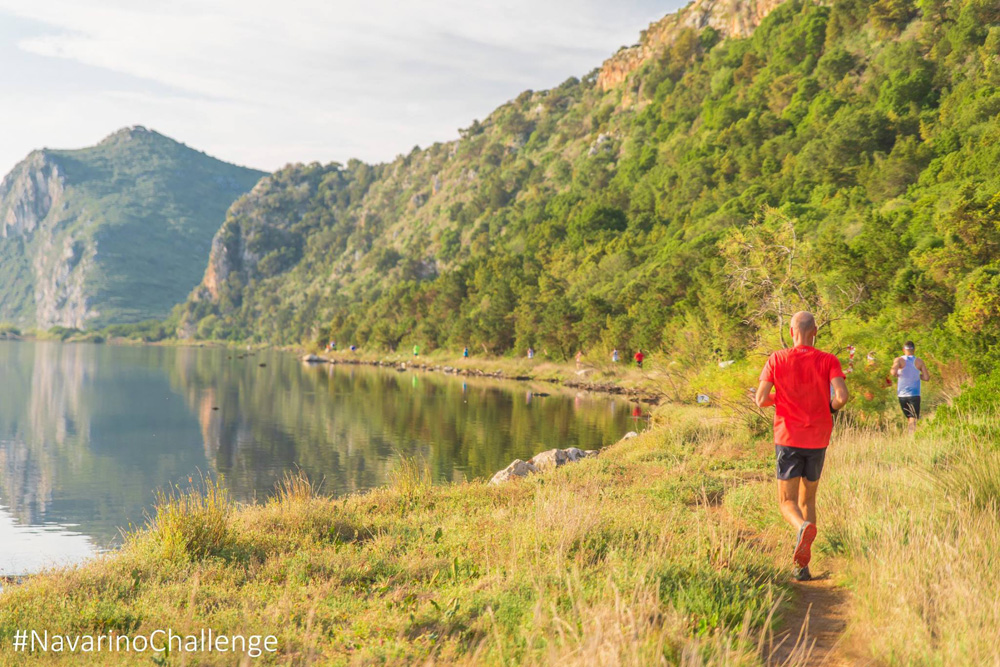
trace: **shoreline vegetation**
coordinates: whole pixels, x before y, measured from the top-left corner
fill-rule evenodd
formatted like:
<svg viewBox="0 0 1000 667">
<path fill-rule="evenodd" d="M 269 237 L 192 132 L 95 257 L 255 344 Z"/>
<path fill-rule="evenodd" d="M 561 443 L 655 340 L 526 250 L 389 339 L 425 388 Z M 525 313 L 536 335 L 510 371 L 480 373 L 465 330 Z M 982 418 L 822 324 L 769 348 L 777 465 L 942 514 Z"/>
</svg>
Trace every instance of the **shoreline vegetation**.
<svg viewBox="0 0 1000 667">
<path fill-rule="evenodd" d="M 303 362 L 391 367 L 403 370 L 411 369 L 457 375 L 478 376 L 517 381 L 542 381 L 587 391 L 623 395 L 635 401 L 655 405 L 667 399 L 662 389 L 662 372 L 653 364 L 647 362 L 645 371 L 623 361 L 615 363 L 610 361 L 600 362 L 586 356 L 581 364 L 563 363 L 548 360 L 507 357 L 461 357 L 445 351 L 415 356 L 399 352 L 382 354 L 337 351 L 329 353 L 306 353 L 298 348 L 281 348 L 300 355 Z"/>
<path fill-rule="evenodd" d="M 338 498 L 327 497 L 318 483 L 291 476 L 264 502 L 243 506 L 230 500 L 222 484 L 164 494 L 147 526 L 127 534 L 122 548 L 79 566 L 40 573 L 1 593 L 0 644 L 7 651 L 15 630 L 136 634 L 167 627 L 187 636 L 209 626 L 217 633 L 276 635 L 279 652 L 256 659 L 262 664 L 654 664 L 754 664 L 791 658 L 790 664 L 809 663 L 809 634 L 800 643 L 794 602 L 810 590 L 789 580 L 792 536 L 775 509 L 769 442 L 717 408 L 665 405 L 654 412 L 653 429 L 603 449 L 600 456 L 497 486 L 480 481 L 434 486 L 417 463 L 403 463 L 385 488 Z M 833 645 L 814 647 L 811 659 L 855 659 L 900 663 L 984 664 L 1000 659 L 1000 612 L 995 603 L 1000 470 L 994 444 L 1000 416 L 945 407 L 912 438 L 899 429 L 839 427 L 830 451 L 820 500 L 816 568 L 822 583 L 845 595 L 847 626 Z M 38 664 L 127 664 L 134 655 L 33 654 Z M 233 664 L 234 655 L 197 654 L 198 664 Z"/>
<path fill-rule="evenodd" d="M 415 357 L 402 352 L 340 351 L 316 353 L 314 348 L 257 344 L 249 347 L 252 352 L 274 350 L 296 355 L 306 363 L 325 363 L 345 365 L 368 365 L 521 381 L 537 381 L 558 384 L 574 389 L 625 396 L 631 400 L 654 406 L 668 399 L 662 388 L 665 375 L 655 355 L 647 355 L 644 370 L 625 360 L 615 363 L 607 359 L 596 360 L 593 355 L 586 355 L 582 364 L 535 359 L 487 356 L 471 356 L 466 358 L 446 350 L 437 351 Z M 188 347 L 215 347 L 243 349 L 244 345 L 223 341 L 184 341 L 176 339 L 149 341 L 126 337 L 112 337 L 100 332 L 26 331 L 0 324 L 0 340 L 46 341 L 134 346 L 141 345 Z"/>
</svg>

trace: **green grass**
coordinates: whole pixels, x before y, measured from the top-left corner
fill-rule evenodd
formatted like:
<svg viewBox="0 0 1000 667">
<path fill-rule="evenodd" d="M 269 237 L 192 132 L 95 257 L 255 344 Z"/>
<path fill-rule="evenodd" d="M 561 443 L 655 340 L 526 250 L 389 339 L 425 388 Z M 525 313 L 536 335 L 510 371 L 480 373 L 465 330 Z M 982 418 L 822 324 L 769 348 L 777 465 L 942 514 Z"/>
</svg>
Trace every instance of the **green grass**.
<svg viewBox="0 0 1000 667">
<path fill-rule="evenodd" d="M 828 518 L 824 546 L 855 593 L 850 629 L 852 640 L 877 660 L 897 664 L 994 664 L 1000 661 L 1000 612 L 996 592 L 1000 587 L 1000 451 L 996 440 L 978 437 L 977 425 L 1000 429 L 1000 415 L 968 415 L 964 424 L 926 426 L 914 439 L 905 435 L 859 434 L 831 452 L 831 474 L 824 498 Z"/>
<path fill-rule="evenodd" d="M 339 499 L 324 497 L 306 480 L 290 478 L 271 500 L 255 506 L 234 506 L 220 486 L 163 496 L 147 528 L 129 536 L 121 550 L 81 567 L 38 576 L 4 593 L 0 614 L 0 641 L 7 646 L 14 629 L 23 627 L 77 632 L 114 630 L 140 632 L 167 626 L 184 633 L 211 627 L 218 631 L 276 634 L 281 651 L 264 662 L 360 664 L 426 661 L 505 663 L 586 662 L 595 658 L 639 664 L 699 655 L 713 662 L 755 662 L 760 638 L 784 589 L 776 551 L 751 536 L 738 515 L 719 511 L 714 500 L 745 482 L 746 474 L 728 469 L 704 472 L 679 485 L 674 482 L 706 467 L 718 446 L 759 473 L 766 464 L 750 442 L 731 437 L 724 423 L 699 422 L 701 411 L 673 409 L 662 416 L 686 424 L 685 428 L 665 428 L 609 449 L 600 457 L 501 487 L 475 483 L 434 487 L 423 470 L 413 465 L 398 471 L 390 487 Z M 199 656 L 206 664 L 231 664 L 218 656 Z"/>
<path fill-rule="evenodd" d="M 145 528 L 129 535 L 121 549 L 77 568 L 48 572 L 7 590 L 0 599 L 0 645 L 6 650 L 16 629 L 140 633 L 168 627 L 185 634 L 211 627 L 217 632 L 276 635 L 280 651 L 260 658 L 262 664 L 658 664 L 758 664 L 767 657 L 788 598 L 788 559 L 793 536 L 776 511 L 769 445 L 718 411 L 670 406 L 658 410 L 654 430 L 604 450 L 601 456 L 498 487 L 476 482 L 433 487 L 426 470 L 413 463 L 401 466 L 388 487 L 334 500 L 302 477 L 289 477 L 265 503 L 234 505 L 221 485 L 203 482 L 198 490 L 168 492 Z M 996 442 L 976 437 L 983 425 L 997 426 L 1000 416 L 979 414 L 962 424 L 930 422 L 913 438 L 897 429 L 840 429 L 830 451 L 819 498 L 819 533 L 813 570 L 828 571 L 850 594 L 849 626 L 840 643 L 850 654 L 893 664 L 991 664 L 1000 659 L 997 545 L 999 492 Z M 109 657 L 75 655 L 61 659 L 74 664 L 107 664 Z M 218 654 L 197 656 L 198 664 L 232 664 Z M 62 660 L 52 653 L 33 660 L 44 665 Z"/>
</svg>

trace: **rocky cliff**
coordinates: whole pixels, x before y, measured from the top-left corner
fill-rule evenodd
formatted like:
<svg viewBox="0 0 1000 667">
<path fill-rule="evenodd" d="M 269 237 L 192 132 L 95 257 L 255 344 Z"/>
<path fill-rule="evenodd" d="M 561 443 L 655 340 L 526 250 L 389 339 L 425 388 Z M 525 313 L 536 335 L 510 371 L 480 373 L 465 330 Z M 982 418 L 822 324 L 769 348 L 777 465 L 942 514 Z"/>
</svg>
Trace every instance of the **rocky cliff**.
<svg viewBox="0 0 1000 667">
<path fill-rule="evenodd" d="M 599 72 L 597 81 L 601 89 L 607 91 L 624 83 L 628 77 L 646 62 L 659 57 L 688 29 L 699 32 L 706 28 L 713 28 L 723 37 L 733 37 L 740 38 L 749 36 L 765 17 L 786 0 L 694 0 L 683 9 L 652 24 L 643 32 L 639 43 L 622 49 L 604 63 Z"/>
<path fill-rule="evenodd" d="M 58 203 L 63 193 L 64 180 L 58 165 L 43 151 L 34 151 L 0 182 L 0 238 L 31 233 L 46 216 L 53 205 Z"/>
<path fill-rule="evenodd" d="M 221 162 L 148 129 L 134 126 L 114 133 L 95 147 L 77 150 L 42 150 L 31 153 L 0 182 L 0 321 L 46 329 L 56 325 L 83 329 L 92 326 L 162 317 L 197 283 L 214 232 L 230 203 L 253 186 L 263 173 Z"/>
</svg>

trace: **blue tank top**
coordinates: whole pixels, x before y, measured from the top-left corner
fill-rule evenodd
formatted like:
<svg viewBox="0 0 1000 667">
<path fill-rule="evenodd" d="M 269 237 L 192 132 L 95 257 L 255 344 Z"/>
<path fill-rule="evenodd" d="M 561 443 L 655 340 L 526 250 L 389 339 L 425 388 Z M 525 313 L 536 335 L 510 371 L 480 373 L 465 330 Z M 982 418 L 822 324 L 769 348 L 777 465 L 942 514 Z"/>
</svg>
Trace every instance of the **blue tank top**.
<svg viewBox="0 0 1000 667">
<path fill-rule="evenodd" d="M 921 374 L 915 365 L 915 357 L 909 355 L 903 357 L 905 363 L 903 368 L 899 371 L 898 378 L 898 386 L 897 395 L 900 397 L 916 397 L 920 396 L 921 384 Z"/>
</svg>

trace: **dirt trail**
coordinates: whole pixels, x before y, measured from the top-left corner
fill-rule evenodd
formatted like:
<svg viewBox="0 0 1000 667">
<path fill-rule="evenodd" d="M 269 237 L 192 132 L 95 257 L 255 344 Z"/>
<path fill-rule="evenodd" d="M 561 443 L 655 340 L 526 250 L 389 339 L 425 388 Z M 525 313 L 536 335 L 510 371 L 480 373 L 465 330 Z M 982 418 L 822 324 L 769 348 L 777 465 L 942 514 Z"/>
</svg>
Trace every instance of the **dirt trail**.
<svg viewBox="0 0 1000 667">
<path fill-rule="evenodd" d="M 806 665 L 811 666 L 836 667 L 871 664 L 862 657 L 855 655 L 844 645 L 844 633 L 847 625 L 849 598 L 847 591 L 835 585 L 828 573 L 808 582 L 793 582 L 794 596 L 791 609 L 787 612 L 784 627 L 775 633 L 770 649 L 765 649 L 766 664 L 774 666 Z"/>
</svg>

